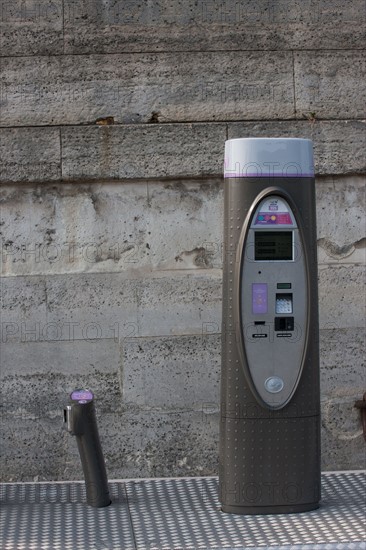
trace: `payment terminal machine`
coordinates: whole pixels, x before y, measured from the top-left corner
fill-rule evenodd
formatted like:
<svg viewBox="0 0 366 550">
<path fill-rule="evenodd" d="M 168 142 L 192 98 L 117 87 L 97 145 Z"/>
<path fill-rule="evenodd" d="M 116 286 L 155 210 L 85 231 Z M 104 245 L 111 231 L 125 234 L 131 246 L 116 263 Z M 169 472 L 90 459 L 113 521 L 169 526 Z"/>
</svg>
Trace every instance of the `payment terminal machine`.
<svg viewBox="0 0 366 550">
<path fill-rule="evenodd" d="M 220 496 L 223 511 L 242 514 L 291 513 L 318 508 L 320 496 L 319 354 L 315 198 L 312 144 L 310 140 L 282 138 L 244 138 L 227 140 L 225 150 L 225 198 L 221 408 L 220 443 Z"/>
</svg>

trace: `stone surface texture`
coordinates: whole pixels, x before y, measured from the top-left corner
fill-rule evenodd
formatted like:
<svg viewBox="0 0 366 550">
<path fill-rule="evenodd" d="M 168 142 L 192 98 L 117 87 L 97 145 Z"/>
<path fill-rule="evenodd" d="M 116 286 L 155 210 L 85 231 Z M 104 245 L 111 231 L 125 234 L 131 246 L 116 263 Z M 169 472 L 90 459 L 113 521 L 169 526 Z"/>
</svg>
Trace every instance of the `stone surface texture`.
<svg viewBox="0 0 366 550">
<path fill-rule="evenodd" d="M 75 439 L 64 430 L 63 409 L 75 387 L 90 387 L 95 393 L 100 434 L 110 478 L 218 474 L 219 394 L 221 350 L 223 192 L 223 153 L 225 139 L 240 137 L 306 137 L 314 141 L 316 175 L 322 411 L 322 467 L 326 470 L 365 468 L 365 448 L 359 411 L 353 406 L 366 390 L 365 361 L 365 279 L 366 249 L 365 176 L 366 172 L 365 61 L 366 19 L 363 0 L 263 0 L 215 0 L 91 1 L 57 0 L 41 2 L 0 0 L 0 133 L 1 389 L 0 468 L 2 481 L 82 479 L 82 472 Z"/>
</svg>

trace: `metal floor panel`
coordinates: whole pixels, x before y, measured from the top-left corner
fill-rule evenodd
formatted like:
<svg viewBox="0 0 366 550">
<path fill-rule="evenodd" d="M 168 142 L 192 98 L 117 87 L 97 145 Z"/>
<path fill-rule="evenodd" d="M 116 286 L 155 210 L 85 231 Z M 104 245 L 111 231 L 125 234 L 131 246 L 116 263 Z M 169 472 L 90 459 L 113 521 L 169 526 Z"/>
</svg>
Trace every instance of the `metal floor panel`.
<svg viewBox="0 0 366 550">
<path fill-rule="evenodd" d="M 159 479 L 109 482 L 113 505 L 98 510 L 85 504 L 85 489 L 83 483 L 10 483 L 0 485 L 1 507 L 1 550 L 220 550 L 235 550 L 272 548 L 276 550 L 366 550 L 366 530 L 365 521 L 366 509 L 365 472 L 336 472 L 322 474 L 322 503 L 318 510 L 299 514 L 256 516 L 241 516 L 221 513 L 218 498 L 218 478 L 203 478 Z"/>
<path fill-rule="evenodd" d="M 2 484 L 0 488 L 1 502 L 0 521 L 1 537 L 0 550 L 132 550 L 136 549 L 128 507 L 125 483 L 109 483 L 110 493 L 114 504 L 104 508 L 94 508 L 86 505 L 85 483 L 65 483 L 44 483 Z"/>
</svg>

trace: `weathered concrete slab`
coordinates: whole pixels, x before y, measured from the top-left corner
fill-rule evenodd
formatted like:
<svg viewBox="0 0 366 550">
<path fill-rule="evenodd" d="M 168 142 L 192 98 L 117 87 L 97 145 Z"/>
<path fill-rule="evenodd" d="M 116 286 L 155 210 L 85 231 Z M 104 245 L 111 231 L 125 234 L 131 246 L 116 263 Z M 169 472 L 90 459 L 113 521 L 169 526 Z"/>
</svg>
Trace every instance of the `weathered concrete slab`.
<svg viewBox="0 0 366 550">
<path fill-rule="evenodd" d="M 320 335 L 320 356 L 321 366 L 320 370 L 321 380 L 321 393 L 325 400 L 333 397 L 336 393 L 345 394 L 352 394 L 360 388 L 359 392 L 362 393 L 362 388 L 366 381 L 366 368 L 364 355 L 365 327 L 360 328 L 344 329 L 331 328 L 321 330 Z"/>
<path fill-rule="evenodd" d="M 151 407 L 159 409 L 179 409 L 191 408 L 202 411 L 205 404 L 210 403 L 219 404 L 219 379 L 221 363 L 220 359 L 221 339 L 220 335 L 203 335 L 172 338 L 141 338 L 127 342 L 123 347 L 123 372 L 122 376 L 123 396 L 124 403 L 145 407 Z"/>
<path fill-rule="evenodd" d="M 1 341 L 2 345 L 10 342 L 25 342 L 40 339 L 41 330 L 40 327 L 44 327 L 47 322 L 47 304 L 46 281 L 44 277 L 11 277 L 7 278 L 3 277 L 0 282 L 1 302 Z"/>
<path fill-rule="evenodd" d="M 217 412 L 195 411 L 187 409 L 183 411 L 156 411 L 131 408 L 120 414 L 99 413 L 99 404 L 97 403 L 98 426 L 109 479 L 162 476 L 213 475 L 218 473 L 218 431 L 219 421 Z M 84 479 L 75 439 L 66 431 L 60 418 L 52 420 L 44 419 L 2 422 L 1 446 L 3 453 L 1 460 L 1 477 L 3 481 L 18 480 L 16 481 L 45 480 L 63 480 Z"/>
<path fill-rule="evenodd" d="M 168 271 L 222 268 L 223 187 L 221 178 L 208 180 L 144 181 L 119 184 L 105 183 L 44 185 L 40 186 L 2 186 L 0 193 L 2 212 L 1 243 L 1 275 L 36 275 L 87 272 L 126 272 L 142 269 Z M 317 178 L 317 219 L 319 264 L 364 263 L 366 250 L 363 231 L 365 178 L 360 176 Z"/>
<path fill-rule="evenodd" d="M 66 432 L 63 420 L 63 409 L 72 390 L 79 387 L 89 387 L 95 392 L 98 415 L 111 414 L 118 415 L 122 407 L 119 380 L 120 355 L 119 344 L 113 340 L 81 341 L 60 342 L 54 341 L 21 343 L 13 342 L 2 344 L 1 357 L 1 465 L 2 479 L 30 480 L 36 477 L 40 479 L 62 479 L 65 471 L 70 472 L 70 477 L 77 475 L 82 476 L 75 438 Z"/>
<path fill-rule="evenodd" d="M 0 128 L 0 182 L 17 182 L 52 181 L 61 179 L 60 129 L 56 128 Z M 2 109 L 0 109 L 0 119 L 1 117 Z"/>
<path fill-rule="evenodd" d="M 1 263 L 1 273 L 8 276 L 17 275 L 54 274 L 84 272 L 127 272 L 141 269 L 171 271 L 186 269 L 194 270 L 221 267 L 221 255 L 222 213 L 223 207 L 221 179 L 189 180 L 163 182 L 145 181 L 119 184 L 109 183 L 43 185 L 39 186 L 3 186 L 0 190 L 2 213 L 1 242 L 2 246 Z"/>
<path fill-rule="evenodd" d="M 204 339 L 212 333 L 220 333 L 220 327 L 222 311 L 222 275 L 221 270 L 210 270 L 204 271 L 200 270 L 192 273 L 188 271 L 164 273 L 164 277 L 154 278 L 148 278 L 140 284 L 138 294 L 138 319 L 139 335 L 144 336 L 178 335 L 190 335 L 195 334 Z"/>
<path fill-rule="evenodd" d="M 7 56 L 61 54 L 65 49 L 66 53 L 105 53 L 167 51 L 249 50 L 338 49 L 357 49 L 365 46 L 365 17 L 363 0 L 349 2 L 345 0 L 316 2 L 312 0 L 297 2 L 286 0 L 261 2 L 228 0 L 224 3 L 218 0 L 197 1 L 189 0 L 183 4 L 173 0 L 140 3 L 111 0 L 102 3 L 70 0 L 37 3 L 31 0 L 26 2 L 2 0 L 0 4 L 0 55 Z"/>
<path fill-rule="evenodd" d="M 325 432 L 322 438 L 322 444 L 321 467 L 323 471 L 350 470 L 360 470 L 364 469 L 365 462 L 364 455 L 364 440 L 363 436 L 358 434 L 354 439 L 343 441 L 332 437 L 330 433 Z M 340 411 L 334 411 L 336 414 Z"/>
<path fill-rule="evenodd" d="M 43 342 L 48 343 L 83 341 L 94 342 L 106 339 L 116 342 L 125 342 L 137 336 L 190 335 L 194 334 L 205 337 L 211 334 L 220 332 L 221 312 L 221 272 L 217 270 L 199 270 L 190 274 L 184 271 L 175 272 L 173 276 L 168 272 L 155 276 L 151 275 L 144 278 L 127 278 L 120 273 L 69 274 L 65 276 L 39 277 L 9 277 L 2 280 L 2 291 L 3 297 L 1 327 L 1 338 L 3 343 Z"/>
<path fill-rule="evenodd" d="M 99 431 L 110 477 L 124 477 L 213 473 L 217 471 L 218 400 L 213 403 L 209 398 L 201 382 L 202 397 L 196 390 L 197 402 L 183 405 L 177 402 L 159 407 L 138 407 L 121 401 L 119 366 L 119 345 L 109 341 L 101 340 L 97 342 L 55 342 L 8 344 L 3 347 L 1 376 L 2 396 L 1 434 L 2 444 L 2 479 L 30 480 L 37 476 L 41 479 L 73 479 L 82 475 L 75 439 L 65 432 L 63 424 L 63 408 L 73 388 L 88 386 L 95 392 Z M 197 374 L 183 363 L 180 376 L 183 383 L 184 371 L 196 378 Z M 217 385 L 217 368 L 215 375 L 211 369 L 212 385 Z M 192 384 L 188 379 L 186 387 L 187 396 Z"/>
<path fill-rule="evenodd" d="M 39 274 L 51 274 L 86 271 L 119 271 L 139 267 L 149 261 L 146 245 L 147 232 L 144 219 L 143 212 L 147 212 L 147 183 L 139 185 L 125 184 L 119 187 L 113 185 L 71 185 L 19 186 L 16 190 L 10 186 L 3 186 L 0 192 L 2 208 L 2 271 L 3 275 Z"/>
<path fill-rule="evenodd" d="M 365 327 L 359 328 L 341 329 L 329 328 L 320 332 L 320 351 L 321 367 L 320 371 L 322 403 L 322 463 L 324 468 L 328 470 L 343 469 L 358 469 L 364 467 L 364 441 L 362 429 L 360 412 L 354 406 L 355 401 L 362 398 L 366 381 L 365 361 L 364 357 Z"/>
<path fill-rule="evenodd" d="M 18 342 L 8 342 L 2 345 L 1 362 L 2 399 L 5 405 L 5 414 L 10 417 L 35 419 L 40 418 L 54 419 L 60 415 L 71 391 L 78 387 L 88 387 L 94 392 L 98 403 L 98 409 L 109 412 L 119 410 L 121 405 L 121 391 L 119 383 L 120 361 L 119 343 L 111 339 L 92 339 L 60 341 L 55 340 Z"/>
<path fill-rule="evenodd" d="M 137 300 L 139 284 L 138 280 L 127 279 L 119 274 L 86 274 L 50 277 L 47 282 L 48 312 L 47 321 L 60 327 L 58 334 L 60 340 L 69 339 L 69 333 L 71 329 L 73 339 L 97 340 L 106 338 L 118 342 L 126 338 L 137 336 L 139 329 L 137 315 Z"/>
<path fill-rule="evenodd" d="M 4 415 L 1 420 L 0 437 L 1 456 L 0 461 L 2 481 L 24 481 L 62 479 L 61 473 L 66 467 L 66 461 L 71 459 L 65 455 L 66 437 L 71 435 L 64 431 L 61 417 L 55 420 L 43 419 L 32 420 L 27 417 L 13 418 L 9 420 Z M 77 471 L 76 456 L 74 469 L 79 475 L 78 479 L 82 479 L 82 472 Z"/>
<path fill-rule="evenodd" d="M 332 470 L 363 469 L 365 464 L 365 455 L 364 446 L 365 444 L 361 422 L 360 412 L 354 406 L 355 401 L 362 398 L 361 392 L 354 388 L 353 390 L 342 393 L 339 391 L 325 401 L 322 405 L 322 465 L 323 469 Z"/>
<path fill-rule="evenodd" d="M 3 298 L 1 325 L 3 343 L 14 342 L 18 343 L 35 342 L 54 343 L 82 341 L 89 343 L 97 342 L 105 339 L 116 343 L 138 334 L 137 305 L 136 289 L 140 286 L 138 281 L 127 280 L 117 274 L 111 277 L 106 274 L 74 275 L 65 276 L 44 277 L 15 277 L 3 278 L 1 283 Z M 57 350 L 57 347 L 47 349 Z"/>
<path fill-rule="evenodd" d="M 363 357 L 364 350 L 363 345 L 365 337 L 365 331 L 363 331 L 363 340 L 358 342 L 359 346 L 354 346 L 356 355 L 359 359 L 359 362 L 348 366 L 343 365 L 331 367 L 324 367 L 320 369 L 321 378 L 322 394 L 325 402 L 329 401 L 333 401 L 334 395 L 338 395 L 340 400 L 342 396 L 350 396 L 354 395 L 355 399 L 362 399 L 363 392 L 360 386 L 366 382 L 366 366 Z M 350 422 L 354 429 L 359 424 L 355 419 L 358 414 L 350 416 Z M 348 353 L 343 353 L 339 352 L 339 363 L 342 363 L 343 357 Z M 345 344 L 349 345 L 348 340 Z"/>
<path fill-rule="evenodd" d="M 365 121 L 354 121 L 350 120 L 338 121 L 315 121 L 309 120 L 294 122 L 275 122 L 269 121 L 265 123 L 229 123 L 228 128 L 228 139 L 242 137 L 299 137 L 312 139 L 314 144 L 315 166 L 316 173 L 320 175 L 335 174 L 347 174 L 364 173 L 366 169 L 366 158 L 364 152 L 366 145 L 366 126 Z"/>
<path fill-rule="evenodd" d="M 366 253 L 365 222 L 366 217 L 365 206 L 365 188 L 366 180 L 363 176 L 345 177 L 319 178 L 316 187 L 317 221 L 318 247 L 318 264 L 356 263 L 364 266 L 366 259 Z"/>
<path fill-rule="evenodd" d="M 344 0 L 316 2 L 312 0 L 300 1 L 281 0 L 274 2 L 267 0 L 259 3 L 251 0 L 215 0 L 199 1 L 189 0 L 183 3 L 172 0 L 166 0 L 144 3 L 109 0 L 102 3 L 92 3 L 84 1 L 65 0 L 65 47 L 67 52 L 87 53 L 92 52 L 199 50 L 230 50 L 344 48 L 360 48 L 364 42 L 363 25 L 365 21 L 363 0 L 348 2 Z"/>
<path fill-rule="evenodd" d="M 147 242 L 151 258 L 152 265 L 162 271 L 191 270 L 221 268 L 221 245 L 223 221 L 223 183 L 221 178 L 211 179 L 203 180 L 187 180 L 164 182 L 149 182 L 147 187 L 148 197 L 148 210 L 145 216 L 149 228 Z"/>
<path fill-rule="evenodd" d="M 221 123 L 197 124 L 183 124 L 70 127 L 62 128 L 62 177 L 60 173 L 60 152 L 59 129 L 32 128 L 26 129 L 0 129 L 1 182 L 42 182 L 63 179 L 67 181 L 105 179 L 214 176 L 222 176 L 223 147 L 226 137 L 226 125 Z M 316 169 L 318 174 L 349 174 L 362 173 L 366 170 L 364 150 L 366 146 L 366 124 L 362 121 L 290 121 L 277 122 L 263 122 L 229 123 L 228 137 L 305 137 L 314 140 Z"/>
<path fill-rule="evenodd" d="M 52 277 L 47 284 L 48 308 L 47 321 L 63 328 L 58 339 L 68 339 L 69 330 L 74 326 L 74 338 L 112 338 L 123 343 L 134 337 L 168 335 L 200 334 L 214 331 L 211 323 L 218 323 L 221 315 L 221 273 L 209 272 L 190 275 L 184 272 L 178 273 L 173 277 L 168 273 L 155 277 L 127 279 L 119 274 L 89 274 Z"/>
<path fill-rule="evenodd" d="M 108 473 L 111 478 L 155 477 L 160 476 L 213 475 L 218 474 L 218 446 L 219 414 L 212 406 L 206 407 L 202 411 L 194 411 L 189 408 L 160 411 L 152 409 L 128 408 L 124 414 L 119 417 L 112 415 L 101 415 L 99 422 L 102 444 L 106 459 Z"/>
<path fill-rule="evenodd" d="M 124 178 L 184 177 L 222 174 L 223 144 L 226 138 L 226 124 L 182 124 L 176 125 L 166 124 L 144 126 L 136 125 L 108 127 L 62 128 L 62 177 L 65 181 L 72 180 L 111 178 L 117 179 Z"/>
<path fill-rule="evenodd" d="M 221 272 L 217 270 L 180 272 L 151 275 L 143 279 L 137 277 L 128 279 L 122 274 L 110 274 L 96 273 L 49 277 L 45 283 L 42 277 L 3 279 L 4 302 L 2 320 L 2 336 L 5 342 L 93 340 L 106 339 L 121 341 L 138 336 L 189 335 L 207 335 L 220 332 L 221 320 Z M 358 327 L 363 327 L 363 312 L 360 307 L 363 284 L 363 266 L 351 265 L 321 267 L 319 273 L 320 327 L 328 329 Z"/>
<path fill-rule="evenodd" d="M 3 58 L 1 81 L 3 96 L 0 123 L 5 126 L 94 124 L 98 118 L 113 117 L 115 123 L 127 123 L 209 121 L 244 119 L 261 119 L 290 118 L 294 116 L 293 75 L 292 56 L 290 52 L 236 52 L 234 57 L 230 52 L 192 52 L 189 57 L 184 52 L 151 54 L 131 54 L 24 57 L 20 58 Z"/>
<path fill-rule="evenodd" d="M 333 242 L 331 239 L 322 238 L 318 240 L 318 265 L 330 264 L 337 265 L 344 264 L 342 265 L 347 265 L 351 264 L 364 265 L 366 264 L 366 243 L 365 238 L 361 238 L 353 243 L 348 243 L 344 245 L 340 246 Z"/>
<path fill-rule="evenodd" d="M 305 52 L 295 52 L 294 67 L 297 117 L 301 118 L 306 115 L 321 119 L 344 118 L 364 118 L 365 114 L 366 92 L 366 60 L 364 51 L 351 50 L 353 51 L 335 51 L 321 52 L 317 51 Z"/>
<path fill-rule="evenodd" d="M 364 301 L 364 265 L 344 265 L 342 266 L 321 266 L 319 272 L 319 318 L 320 328 L 324 329 L 361 327 L 365 326 L 363 305 Z"/>
<path fill-rule="evenodd" d="M 118 271 L 138 268 L 151 262 L 150 251 L 146 246 L 148 234 L 145 216 L 149 211 L 148 202 L 147 183 L 115 185 L 84 184 L 77 186 L 65 184 L 37 186 L 19 186 L 16 190 L 11 186 L 3 186 L 0 192 L 2 208 L 2 273 L 6 275 L 51 274 L 86 271 Z"/>
<path fill-rule="evenodd" d="M 13 1 L 5 0 L 1 0 L 0 5 L 0 56 L 38 55 L 50 55 L 63 53 L 63 4 L 62 0 L 57 0 L 38 2 L 31 0 L 23 1 L 17 0 Z"/>
<path fill-rule="evenodd" d="M 64 180 L 106 177 L 146 177 L 187 176 L 222 174 L 223 144 L 226 138 L 223 125 L 172 125 L 137 127 L 66 128 L 62 130 L 63 154 L 62 172 Z M 241 137 L 279 137 L 307 137 L 314 141 L 316 170 L 318 174 L 351 174 L 364 172 L 366 168 L 364 150 L 366 143 L 365 123 L 358 121 L 311 122 L 307 121 L 295 122 L 238 123 L 228 124 L 228 138 Z M 136 152 L 136 143 L 141 144 L 140 152 Z"/>
</svg>

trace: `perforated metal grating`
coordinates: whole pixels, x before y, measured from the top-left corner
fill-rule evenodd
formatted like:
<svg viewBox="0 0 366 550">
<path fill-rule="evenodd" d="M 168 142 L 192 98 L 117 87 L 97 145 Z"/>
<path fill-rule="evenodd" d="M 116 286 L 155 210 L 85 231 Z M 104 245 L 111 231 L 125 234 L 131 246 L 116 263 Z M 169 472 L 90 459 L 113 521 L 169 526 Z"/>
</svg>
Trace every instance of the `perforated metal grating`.
<svg viewBox="0 0 366 550">
<path fill-rule="evenodd" d="M 365 472 L 340 472 L 322 474 L 322 504 L 318 510 L 301 514 L 256 516 L 240 516 L 221 513 L 218 498 L 218 478 L 163 479 L 110 482 L 110 488 L 113 504 L 107 508 L 95 509 L 85 504 L 85 491 L 83 483 L 41 483 L 1 484 L 1 550 L 123 550 L 213 550 L 220 549 L 231 550 L 263 548 L 303 550 L 319 549 L 326 550 L 366 550 L 366 534 L 365 519 L 366 509 Z"/>
</svg>

